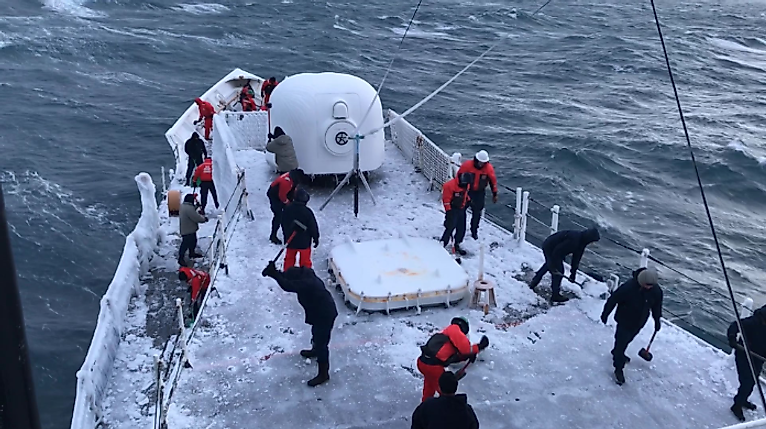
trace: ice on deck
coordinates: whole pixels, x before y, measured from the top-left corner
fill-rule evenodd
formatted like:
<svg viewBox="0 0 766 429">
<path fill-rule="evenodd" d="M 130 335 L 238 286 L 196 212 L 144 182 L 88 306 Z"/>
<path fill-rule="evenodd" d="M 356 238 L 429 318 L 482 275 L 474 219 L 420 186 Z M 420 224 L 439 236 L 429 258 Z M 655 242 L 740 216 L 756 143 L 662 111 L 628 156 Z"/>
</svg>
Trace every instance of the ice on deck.
<svg viewBox="0 0 766 429">
<path fill-rule="evenodd" d="M 257 220 L 240 222 L 228 251 L 229 276 L 220 276 L 216 284 L 220 297 L 212 298 L 190 349 L 193 369 L 183 371 L 168 415 L 169 429 L 278 428 L 407 428 L 421 395 L 422 378 L 415 367 L 420 345 L 457 315 L 469 317 L 474 341 L 487 334 L 491 343 L 461 382 L 459 391 L 467 393 L 483 428 L 716 428 L 736 423 L 728 408 L 737 385 L 733 358 L 702 343 L 684 331 L 666 323 L 652 346 L 653 362 L 646 362 L 637 357 L 638 350 L 646 345 L 652 328 L 651 323 L 626 350 L 632 361 L 625 369 L 626 385 L 614 384 L 610 354 L 614 331 L 613 320 L 605 327 L 598 318 L 604 302 L 565 280 L 563 286 L 582 298 L 553 308 L 515 277 L 522 273 L 521 263 L 536 267 L 544 261 L 539 250 L 525 243 L 518 244 L 507 231 L 483 222 L 478 234 L 487 242 L 497 242 L 485 253 L 485 278 L 493 280 L 499 306 L 488 313 L 467 309 L 467 300 L 452 308 L 429 307 L 419 315 L 413 310 L 387 314 L 356 312 L 345 307 L 339 293 L 333 291 L 339 312 L 330 344 L 331 381 L 313 389 L 304 384 L 316 374 L 316 364 L 301 358 L 297 352 L 310 345 L 310 328 L 303 323 L 303 313 L 294 294 L 284 293 L 274 281 L 259 274 L 279 248 L 268 243 L 271 215 L 265 194 L 272 177 L 260 152 L 239 151 L 237 160 L 247 168 L 249 199 Z M 362 193 L 360 218 L 353 218 L 350 188 L 339 194 L 323 212 L 316 210 L 332 189 L 312 189 L 311 207 L 315 209 L 323 240 L 313 257 L 318 276 L 326 278 L 327 251 L 352 239 L 364 241 L 406 236 L 436 239 L 442 232 L 443 217 L 436 193 L 427 193 L 425 180 L 413 171 L 396 149 L 388 145 L 386 162 L 370 181 L 378 202 L 377 207 Z M 478 257 L 465 257 L 462 264 L 472 279 L 478 274 Z M 463 244 L 470 254 L 478 255 L 479 242 L 469 239 Z"/>
<path fill-rule="evenodd" d="M 350 242 L 334 247 L 330 253 L 329 265 L 338 285 L 342 289 L 346 300 L 356 307 L 368 310 L 389 310 L 437 304 L 449 304 L 467 297 L 469 276 L 466 272 L 437 240 L 414 237 L 403 237 L 396 239 L 386 239 L 358 242 Z"/>
</svg>

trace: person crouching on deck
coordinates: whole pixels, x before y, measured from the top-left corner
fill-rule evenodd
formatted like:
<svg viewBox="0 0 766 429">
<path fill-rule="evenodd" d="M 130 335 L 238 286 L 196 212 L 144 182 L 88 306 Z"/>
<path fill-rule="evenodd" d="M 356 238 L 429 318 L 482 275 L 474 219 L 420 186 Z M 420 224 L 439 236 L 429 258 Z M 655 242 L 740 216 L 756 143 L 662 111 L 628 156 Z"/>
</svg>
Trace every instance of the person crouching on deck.
<svg viewBox="0 0 766 429">
<path fill-rule="evenodd" d="M 465 236 L 466 230 L 466 211 L 469 202 L 468 191 L 470 180 L 469 176 L 465 175 L 461 175 L 450 180 L 443 187 L 443 202 L 445 210 L 445 219 L 444 224 L 445 230 L 442 236 L 441 240 L 445 247 L 448 245 L 454 233 L 455 252 L 461 255 L 467 254 L 460 246 Z"/>
<path fill-rule="evenodd" d="M 270 206 L 273 215 L 270 239 L 273 244 L 281 245 L 282 241 L 276 235 L 282 224 L 282 215 L 285 207 L 293 198 L 294 190 L 300 182 L 303 176 L 303 170 L 296 169 L 280 175 L 271 184 L 267 192 L 267 197 L 269 198 Z"/>
<path fill-rule="evenodd" d="M 197 104 L 199 113 L 199 117 L 194 123 L 196 126 L 200 121 L 204 121 L 205 140 L 210 140 L 210 132 L 212 131 L 213 123 L 213 116 L 216 114 L 214 106 L 210 103 L 199 98 L 199 97 L 195 99 L 195 103 Z"/>
<path fill-rule="evenodd" d="M 308 192 L 301 187 L 297 187 L 294 193 L 294 199 L 284 208 L 282 216 L 282 228 L 284 236 L 288 239 L 287 247 L 284 262 L 284 270 L 295 266 L 297 256 L 299 255 L 299 266 L 303 267 L 312 268 L 311 253 L 311 245 L 313 240 L 314 249 L 318 246 L 319 232 L 315 216 L 312 210 L 307 206 L 310 196 Z M 306 230 L 303 230 L 296 225 L 296 221 L 306 226 Z"/>
<path fill-rule="evenodd" d="M 292 139 L 283 131 L 281 127 L 276 127 L 274 130 L 274 134 L 269 133 L 268 136 L 269 139 L 266 145 L 266 150 L 275 155 L 275 162 L 277 165 L 278 174 L 282 174 L 291 170 L 299 168 L 299 166 Z"/>
<path fill-rule="evenodd" d="M 184 267 L 180 267 L 178 276 L 179 280 L 186 282 L 189 286 L 188 290 L 191 294 L 192 310 L 192 315 L 195 320 L 196 318 L 210 282 L 210 275 L 205 271 Z"/>
<path fill-rule="evenodd" d="M 484 335 L 478 344 L 471 345 L 467 335 L 469 331 L 469 324 L 467 319 L 463 317 L 456 317 L 451 320 L 451 324 L 440 333 L 433 335 L 421 349 L 422 354 L 417 361 L 417 368 L 424 376 L 424 381 L 422 401 L 434 396 L 435 392 L 441 393 L 438 381 L 441 375 L 445 372 L 445 368 L 451 364 L 467 360 L 474 361 L 478 353 L 489 346 L 489 339 Z"/>
<path fill-rule="evenodd" d="M 201 199 L 201 206 L 203 213 L 206 208 L 208 193 L 212 194 L 215 207 L 217 210 L 219 206 L 216 189 L 213 180 L 213 173 L 212 175 L 213 167 L 212 158 L 207 157 L 203 163 L 196 168 L 193 177 L 193 181 L 195 185 L 200 187 Z"/>
<path fill-rule="evenodd" d="M 317 357 L 318 369 L 318 375 L 307 382 L 308 386 L 314 387 L 329 380 L 329 343 L 334 322 L 338 314 L 334 300 L 324 283 L 311 268 L 301 267 L 292 267 L 283 273 L 278 270 L 273 260 L 268 265 L 262 272 L 263 277 L 272 277 L 284 291 L 297 294 L 299 302 L 305 312 L 305 323 L 311 325 L 312 339 L 312 348 L 307 350 L 301 350 L 300 355 L 305 358 Z"/>
</svg>

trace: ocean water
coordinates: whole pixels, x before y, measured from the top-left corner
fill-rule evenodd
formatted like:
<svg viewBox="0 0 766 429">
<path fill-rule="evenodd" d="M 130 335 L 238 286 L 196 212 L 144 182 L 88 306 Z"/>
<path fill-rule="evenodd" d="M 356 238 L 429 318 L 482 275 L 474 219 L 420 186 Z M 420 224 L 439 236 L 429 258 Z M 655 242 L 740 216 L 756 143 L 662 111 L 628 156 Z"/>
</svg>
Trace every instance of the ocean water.
<svg viewBox="0 0 766 429">
<path fill-rule="evenodd" d="M 353 73 L 377 85 L 398 45 L 416 1 L 174 0 L 7 0 L 0 3 L 0 121 L 0 178 L 5 192 L 44 428 L 68 428 L 74 394 L 75 376 L 89 344 L 98 311 L 98 301 L 111 279 L 127 235 L 141 209 L 133 177 L 143 170 L 159 179 L 160 167 L 174 165 L 163 134 L 190 102 L 233 68 L 240 67 L 263 76 L 326 71 Z M 502 36 L 506 39 L 479 64 L 409 118 L 448 152 L 487 149 L 503 185 L 522 186 L 542 205 L 562 205 L 562 227 L 572 227 L 570 220 L 601 227 L 602 234 L 633 248 L 650 248 L 656 257 L 702 283 L 698 284 L 661 269 L 668 310 L 716 336 L 732 318 L 732 310 L 721 294 L 725 289 L 677 113 L 648 2 L 553 0 L 538 16 L 529 16 L 542 2 L 425 0 L 382 92 L 383 105 L 401 112 L 424 97 Z M 764 74 L 766 70 L 766 4 L 760 1 L 666 1 L 657 4 L 698 163 L 736 292 L 763 304 L 766 181 Z M 639 257 L 602 239 L 582 264 L 603 275 L 613 271 L 625 279 Z M 490 207 L 491 213 L 510 223 L 514 196 L 503 188 L 500 204 Z M 551 213 L 532 203 L 531 212 L 547 222 Z M 530 240 L 545 237 L 544 229 L 533 226 Z"/>
</svg>

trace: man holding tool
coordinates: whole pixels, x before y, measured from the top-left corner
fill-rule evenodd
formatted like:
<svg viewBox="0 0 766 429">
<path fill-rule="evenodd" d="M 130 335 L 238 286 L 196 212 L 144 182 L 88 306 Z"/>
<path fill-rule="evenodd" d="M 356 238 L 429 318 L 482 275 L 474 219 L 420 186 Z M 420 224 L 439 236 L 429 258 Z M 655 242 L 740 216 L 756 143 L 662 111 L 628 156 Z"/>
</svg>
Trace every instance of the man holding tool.
<svg viewBox="0 0 766 429">
<path fill-rule="evenodd" d="M 324 283 L 314 272 L 311 268 L 303 267 L 291 267 L 283 273 L 276 268 L 275 261 L 279 255 L 262 271 L 262 276 L 273 278 L 285 292 L 297 293 L 299 303 L 305 311 L 305 323 L 311 325 L 312 337 L 312 348 L 307 350 L 301 350 L 300 355 L 305 358 L 317 357 L 318 373 L 316 377 L 308 381 L 308 386 L 314 387 L 329 380 L 329 343 L 334 322 L 338 314 L 333 297 L 325 287 Z"/>
<path fill-rule="evenodd" d="M 735 351 L 735 362 L 740 386 L 734 399 L 734 403 L 730 409 L 740 421 L 745 421 L 743 409 L 754 410 L 758 407 L 747 399 L 752 392 L 763 367 L 764 362 L 763 358 L 766 354 L 766 305 L 756 310 L 752 315 L 741 320 L 741 325 L 751 353 L 752 368 L 757 378 L 753 378 L 747 357 L 739 334 L 739 327 L 736 321 L 731 324 L 726 332 L 729 344 Z"/>
<path fill-rule="evenodd" d="M 421 355 L 417 361 L 417 368 L 424 376 L 424 381 L 422 401 L 434 396 L 438 391 L 441 395 L 439 384 L 439 377 L 445 372 L 445 368 L 451 364 L 468 360 L 470 364 L 475 361 L 477 354 L 489 346 L 489 339 L 484 335 L 478 344 L 471 345 L 467 335 L 469 331 L 469 323 L 465 317 L 456 317 L 451 320 L 451 324 L 441 332 L 433 335 L 424 346 L 421 346 Z M 464 375 L 467 365 L 459 371 L 459 379 Z"/>
<path fill-rule="evenodd" d="M 615 320 L 617 324 L 614 347 L 612 351 L 615 378 L 618 385 L 624 384 L 625 380 L 623 371 L 624 365 L 631 360 L 625 354 L 627 347 L 644 326 L 648 319 L 650 310 L 654 319 L 654 328 L 655 334 L 660 330 L 661 324 L 663 292 L 658 283 L 658 276 L 655 268 L 640 268 L 632 273 L 633 277 L 618 287 L 606 301 L 600 320 L 606 325 L 609 316 L 616 306 Z"/>
</svg>

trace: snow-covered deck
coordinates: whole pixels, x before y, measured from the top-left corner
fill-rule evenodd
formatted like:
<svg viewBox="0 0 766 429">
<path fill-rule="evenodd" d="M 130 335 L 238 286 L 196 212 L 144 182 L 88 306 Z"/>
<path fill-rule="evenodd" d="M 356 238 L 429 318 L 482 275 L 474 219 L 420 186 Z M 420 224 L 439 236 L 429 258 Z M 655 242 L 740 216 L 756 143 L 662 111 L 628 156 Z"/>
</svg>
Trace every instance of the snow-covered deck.
<svg viewBox="0 0 766 429">
<path fill-rule="evenodd" d="M 169 410 L 168 428 L 409 428 L 411 413 L 419 402 L 422 380 L 415 366 L 421 344 L 458 314 L 470 318 L 473 340 L 486 333 L 492 344 L 470 368 L 459 390 L 467 393 L 483 428 L 715 428 L 736 423 L 728 408 L 737 385 L 732 358 L 704 344 L 676 326 L 665 324 L 651 348 L 655 358 L 650 364 L 637 357 L 636 352 L 647 343 L 651 327 L 644 330 L 627 350 L 633 360 L 626 368 L 627 383 L 620 387 L 613 382 L 611 359 L 613 320 L 605 328 L 598 319 L 603 302 L 565 281 L 563 286 L 583 297 L 552 309 L 516 277 L 523 261 L 536 268 L 543 260 L 540 251 L 526 243 L 518 244 L 508 232 L 485 222 L 479 231 L 483 240 L 500 244 L 487 247 L 484 275 L 495 282 L 498 306 L 485 316 L 481 310 L 468 310 L 466 300 L 448 310 L 442 307 L 425 308 L 419 316 L 415 310 L 355 315 L 334 290 L 339 314 L 331 343 L 331 382 L 313 389 L 304 383 L 316 374 L 316 365 L 300 358 L 297 351 L 310 345 L 310 333 L 295 295 L 283 292 L 273 280 L 261 277 L 260 272 L 279 249 L 268 242 L 271 215 L 265 193 L 273 177 L 262 153 L 250 149 L 237 152 L 237 163 L 245 168 L 250 207 L 257 220 L 240 222 L 227 251 L 229 276 L 219 276 L 216 285 L 221 297 L 212 298 L 190 348 L 193 369 L 183 370 Z M 343 190 L 322 213 L 316 209 L 332 189 L 312 189 L 311 207 L 315 209 L 321 232 L 321 243 L 313 258 L 319 275 L 326 278 L 328 251 L 350 239 L 361 241 L 401 236 L 432 238 L 441 235 L 443 218 L 437 193 L 426 193 L 426 183 L 393 146 L 388 144 L 385 164 L 370 181 L 379 204 L 375 207 L 363 192 L 359 219 L 353 218 L 350 189 Z M 472 280 L 478 272 L 478 243 L 469 238 L 463 246 L 473 254 L 462 261 Z"/>
</svg>

